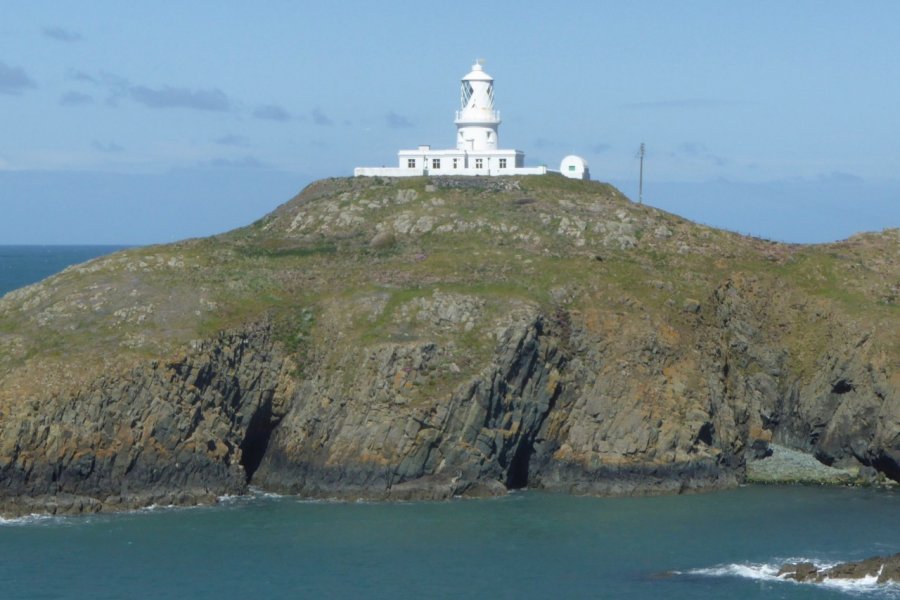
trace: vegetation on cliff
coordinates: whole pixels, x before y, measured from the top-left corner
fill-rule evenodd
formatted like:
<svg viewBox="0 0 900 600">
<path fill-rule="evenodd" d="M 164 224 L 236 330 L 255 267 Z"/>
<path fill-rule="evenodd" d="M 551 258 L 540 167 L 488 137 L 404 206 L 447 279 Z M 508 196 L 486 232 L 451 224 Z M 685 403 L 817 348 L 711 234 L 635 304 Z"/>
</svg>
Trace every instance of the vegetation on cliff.
<svg viewBox="0 0 900 600">
<path fill-rule="evenodd" d="M 334 179 L 315 182 L 294 199 L 250 226 L 211 238 L 129 250 L 80 265 L 0 299 L 0 495 L 6 510 L 95 510 L 163 501 L 194 502 L 255 486 L 316 496 L 439 497 L 462 493 L 491 493 L 525 485 L 580 492 L 633 493 L 715 487 L 742 481 L 747 453 L 770 441 L 815 455 L 823 463 L 900 479 L 900 307 L 900 230 L 863 234 L 839 243 L 814 246 L 780 244 L 705 227 L 630 201 L 609 185 L 550 176 L 509 178 Z"/>
</svg>

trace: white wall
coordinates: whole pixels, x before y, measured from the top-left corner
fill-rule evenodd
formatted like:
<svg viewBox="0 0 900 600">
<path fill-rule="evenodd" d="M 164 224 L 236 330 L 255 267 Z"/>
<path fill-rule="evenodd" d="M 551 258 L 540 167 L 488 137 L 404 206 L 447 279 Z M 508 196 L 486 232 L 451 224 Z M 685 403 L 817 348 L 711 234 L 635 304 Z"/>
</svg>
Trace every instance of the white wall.
<svg viewBox="0 0 900 600">
<path fill-rule="evenodd" d="M 548 173 L 547 168 L 543 166 L 522 168 L 510 167 L 505 169 L 493 168 L 476 169 L 472 168 L 460 168 L 456 169 L 448 168 L 435 169 L 431 168 L 426 170 L 420 169 L 391 168 L 383 167 L 359 167 L 354 170 L 354 176 L 369 176 L 396 177 L 433 176 L 499 176 L 522 175 L 543 175 Z"/>
</svg>

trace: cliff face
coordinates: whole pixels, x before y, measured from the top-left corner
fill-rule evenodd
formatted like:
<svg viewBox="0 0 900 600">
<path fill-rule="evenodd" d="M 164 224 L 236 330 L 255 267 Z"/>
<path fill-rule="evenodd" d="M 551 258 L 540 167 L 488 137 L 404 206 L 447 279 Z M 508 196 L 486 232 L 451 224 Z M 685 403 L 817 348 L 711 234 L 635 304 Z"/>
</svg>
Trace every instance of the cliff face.
<svg viewBox="0 0 900 600">
<path fill-rule="evenodd" d="M 607 185 L 548 177 L 510 179 L 330 180 L 317 183 L 255 225 L 218 237 L 128 251 L 93 261 L 0 299 L 0 511 L 12 514 L 40 510 L 76 512 L 159 504 L 204 502 L 254 486 L 315 497 L 439 498 L 460 494 L 492 494 L 523 486 L 587 493 L 624 494 L 717 488 L 744 480 L 746 462 L 772 442 L 815 455 L 823 463 L 900 480 L 900 315 L 898 309 L 900 231 L 891 230 L 825 246 L 788 246 L 717 231 L 629 201 Z"/>
</svg>

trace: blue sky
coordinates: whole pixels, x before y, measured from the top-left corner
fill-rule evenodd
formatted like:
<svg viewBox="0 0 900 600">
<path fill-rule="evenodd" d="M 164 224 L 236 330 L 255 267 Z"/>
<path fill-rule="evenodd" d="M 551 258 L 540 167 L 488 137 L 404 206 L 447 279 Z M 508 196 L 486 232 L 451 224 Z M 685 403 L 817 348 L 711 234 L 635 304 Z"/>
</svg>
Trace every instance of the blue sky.
<svg viewBox="0 0 900 600">
<path fill-rule="evenodd" d="M 900 226 L 900 46 L 896 33 L 900 4 L 892 1 L 625 2 L 494 2 L 474 5 L 412 2 L 172 2 L 32 2 L 0 0 L 0 243 L 155 243 L 219 232 L 257 219 L 317 178 L 350 175 L 354 166 L 394 165 L 397 150 L 428 142 L 436 147 L 453 145 L 459 81 L 477 56 L 495 78 L 501 145 L 524 150 L 527 163 L 556 167 L 566 153 L 587 157 L 594 178 L 612 182 L 636 200 L 639 143 L 647 143 L 644 202 L 709 224 L 781 240 L 815 242 L 839 239 L 858 231 Z"/>
</svg>

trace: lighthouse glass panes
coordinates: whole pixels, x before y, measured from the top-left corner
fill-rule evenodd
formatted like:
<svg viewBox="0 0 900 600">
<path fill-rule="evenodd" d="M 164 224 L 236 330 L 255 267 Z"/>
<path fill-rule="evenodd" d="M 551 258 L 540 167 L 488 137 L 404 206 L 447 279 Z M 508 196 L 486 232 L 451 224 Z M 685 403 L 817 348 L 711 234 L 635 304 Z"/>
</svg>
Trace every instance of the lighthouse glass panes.
<svg viewBox="0 0 900 600">
<path fill-rule="evenodd" d="M 469 100 L 472 96 L 473 90 L 472 86 L 470 82 L 463 80 L 461 86 L 461 108 L 465 108 L 468 104 Z"/>
</svg>

